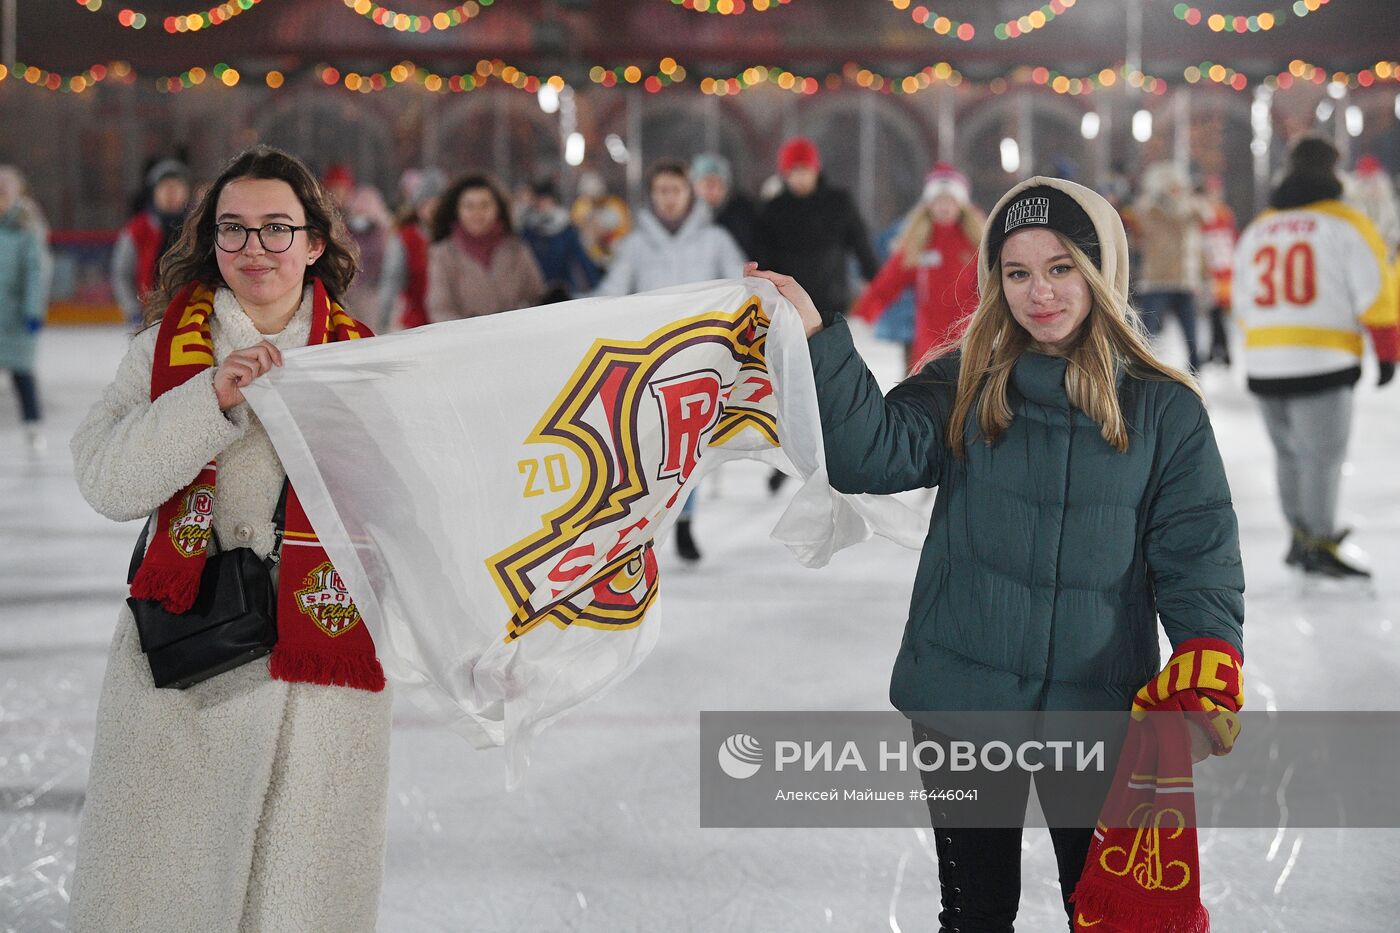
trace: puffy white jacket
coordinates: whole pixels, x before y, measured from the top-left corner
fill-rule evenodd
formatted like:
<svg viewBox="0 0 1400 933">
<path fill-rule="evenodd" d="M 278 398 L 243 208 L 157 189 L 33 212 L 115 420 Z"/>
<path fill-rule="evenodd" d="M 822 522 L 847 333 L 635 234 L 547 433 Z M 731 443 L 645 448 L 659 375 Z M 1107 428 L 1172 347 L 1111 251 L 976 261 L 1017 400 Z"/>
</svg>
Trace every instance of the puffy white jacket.
<svg viewBox="0 0 1400 933">
<path fill-rule="evenodd" d="M 618 243 L 606 275 L 597 288 L 596 294 L 618 296 L 667 287 L 722 278 L 735 278 L 741 275 L 745 261 L 744 255 L 729 233 L 714 223 L 708 206 L 698 200 L 679 229 L 673 234 L 648 210 L 639 211 L 636 227 Z"/>
</svg>

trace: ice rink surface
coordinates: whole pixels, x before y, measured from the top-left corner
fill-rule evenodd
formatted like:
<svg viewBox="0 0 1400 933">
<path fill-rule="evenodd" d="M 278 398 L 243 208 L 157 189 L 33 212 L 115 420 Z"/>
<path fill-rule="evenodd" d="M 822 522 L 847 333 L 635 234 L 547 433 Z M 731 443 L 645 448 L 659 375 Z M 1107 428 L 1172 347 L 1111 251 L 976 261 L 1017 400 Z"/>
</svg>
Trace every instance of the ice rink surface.
<svg viewBox="0 0 1400 933">
<path fill-rule="evenodd" d="M 717 830 L 698 827 L 699 713 L 703 710 L 887 710 L 886 686 L 906 614 L 917 555 L 879 538 L 842 553 L 823 571 L 806 570 L 767 537 L 786 500 L 768 495 L 763 466 L 739 462 L 702 487 L 695 528 L 705 559 L 696 567 L 680 567 L 669 544 L 663 551 L 659 646 L 631 678 L 561 720 L 539 739 L 523 786 L 507 793 L 500 753 L 479 752 L 401 702 L 394 718 L 387 867 L 379 923 L 381 931 L 926 931 L 936 929 L 938 886 L 931 834 L 924 830 Z M 47 414 L 47 452 L 33 455 L 24 443 L 7 377 L 0 381 L 0 930 L 62 930 L 101 678 L 138 524 L 115 525 L 92 512 L 75 488 L 67 437 L 114 372 L 127 340 L 120 329 L 54 329 L 43 334 L 38 372 Z M 1360 388 L 1342 503 L 1343 520 L 1379 572 L 1374 588 L 1306 584 L 1282 566 L 1286 529 L 1275 500 L 1271 453 L 1260 417 L 1235 372 L 1212 369 L 1202 378 L 1239 513 L 1247 578 L 1246 709 L 1396 709 L 1400 691 L 1400 577 L 1400 384 L 1377 392 L 1372 371 Z M 1400 929 L 1400 830 L 1202 830 L 1203 893 L 1218 933 L 1306 933 Z M 1023 844 L 1023 891 L 1018 931 L 1064 930 L 1048 834 L 1030 828 Z M 882 380 L 896 379 L 897 349 L 862 338 L 861 346 Z"/>
</svg>

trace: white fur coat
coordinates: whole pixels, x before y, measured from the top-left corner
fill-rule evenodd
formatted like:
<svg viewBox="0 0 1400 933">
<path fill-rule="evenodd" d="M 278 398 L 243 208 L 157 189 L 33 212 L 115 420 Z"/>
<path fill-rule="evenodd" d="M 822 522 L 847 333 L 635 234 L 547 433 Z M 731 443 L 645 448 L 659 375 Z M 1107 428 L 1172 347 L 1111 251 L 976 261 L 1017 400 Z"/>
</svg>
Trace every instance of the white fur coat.
<svg viewBox="0 0 1400 933">
<path fill-rule="evenodd" d="M 184 690 L 155 689 L 128 608 L 122 606 L 101 695 L 70 910 L 70 929 L 77 931 L 373 931 L 383 872 L 391 694 L 271 680 L 266 658 Z M 213 526 L 222 546 L 248 545 L 264 556 L 273 545 L 272 516 L 285 474 L 262 426 L 245 404 L 221 413 L 213 393 L 213 367 L 151 402 L 150 383 L 157 327 L 136 335 L 114 381 L 73 436 L 77 482 L 88 503 L 108 518 L 128 520 L 148 515 L 192 480 L 206 462 L 218 457 Z M 211 329 L 217 361 L 264 339 L 226 289 L 217 293 Z M 283 350 L 305 345 L 310 329 L 310 289 L 284 332 L 267 338 Z"/>
</svg>

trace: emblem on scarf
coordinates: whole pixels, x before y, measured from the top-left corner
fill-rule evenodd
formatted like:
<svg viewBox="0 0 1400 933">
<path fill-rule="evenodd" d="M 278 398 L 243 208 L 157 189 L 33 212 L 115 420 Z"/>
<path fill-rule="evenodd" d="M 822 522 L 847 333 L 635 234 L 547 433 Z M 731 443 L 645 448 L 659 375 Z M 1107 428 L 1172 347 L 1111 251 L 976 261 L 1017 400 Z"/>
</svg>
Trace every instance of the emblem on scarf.
<svg viewBox="0 0 1400 933">
<path fill-rule="evenodd" d="M 360 622 L 360 616 L 340 576 L 328 560 L 313 568 L 305 577 L 306 586 L 295 593 L 296 602 L 300 611 L 311 618 L 318 628 L 332 638 L 344 633 Z"/>
<path fill-rule="evenodd" d="M 193 557 L 204 553 L 211 535 L 214 486 L 205 484 L 190 486 L 186 491 L 178 514 L 170 524 L 169 535 L 180 556 Z"/>
</svg>

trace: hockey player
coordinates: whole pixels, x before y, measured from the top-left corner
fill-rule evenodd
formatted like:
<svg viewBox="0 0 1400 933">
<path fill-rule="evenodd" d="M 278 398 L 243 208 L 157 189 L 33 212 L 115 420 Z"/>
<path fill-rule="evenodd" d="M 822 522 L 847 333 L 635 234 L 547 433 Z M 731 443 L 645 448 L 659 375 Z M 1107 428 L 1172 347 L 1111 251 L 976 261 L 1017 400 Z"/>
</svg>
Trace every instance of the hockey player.
<svg viewBox="0 0 1400 933">
<path fill-rule="evenodd" d="M 1370 572 L 1344 557 L 1337 547 L 1348 532 L 1337 527 L 1336 516 L 1340 479 L 1351 425 L 1353 388 L 1360 377 L 1365 333 L 1368 329 L 1380 366 L 1380 386 L 1392 381 L 1400 351 L 1396 282 L 1383 243 L 1372 222 L 1341 202 L 1342 185 L 1335 171 L 1339 152 L 1325 139 L 1304 136 L 1290 151 L 1285 175 L 1270 197 L 1271 209 L 1258 216 L 1242 234 L 1236 251 L 1233 284 L 1234 309 L 1245 332 L 1245 360 L 1249 389 L 1258 396 L 1275 452 L 1281 505 L 1293 531 L 1285 561 L 1309 574 L 1342 578 L 1368 577 Z"/>
</svg>

